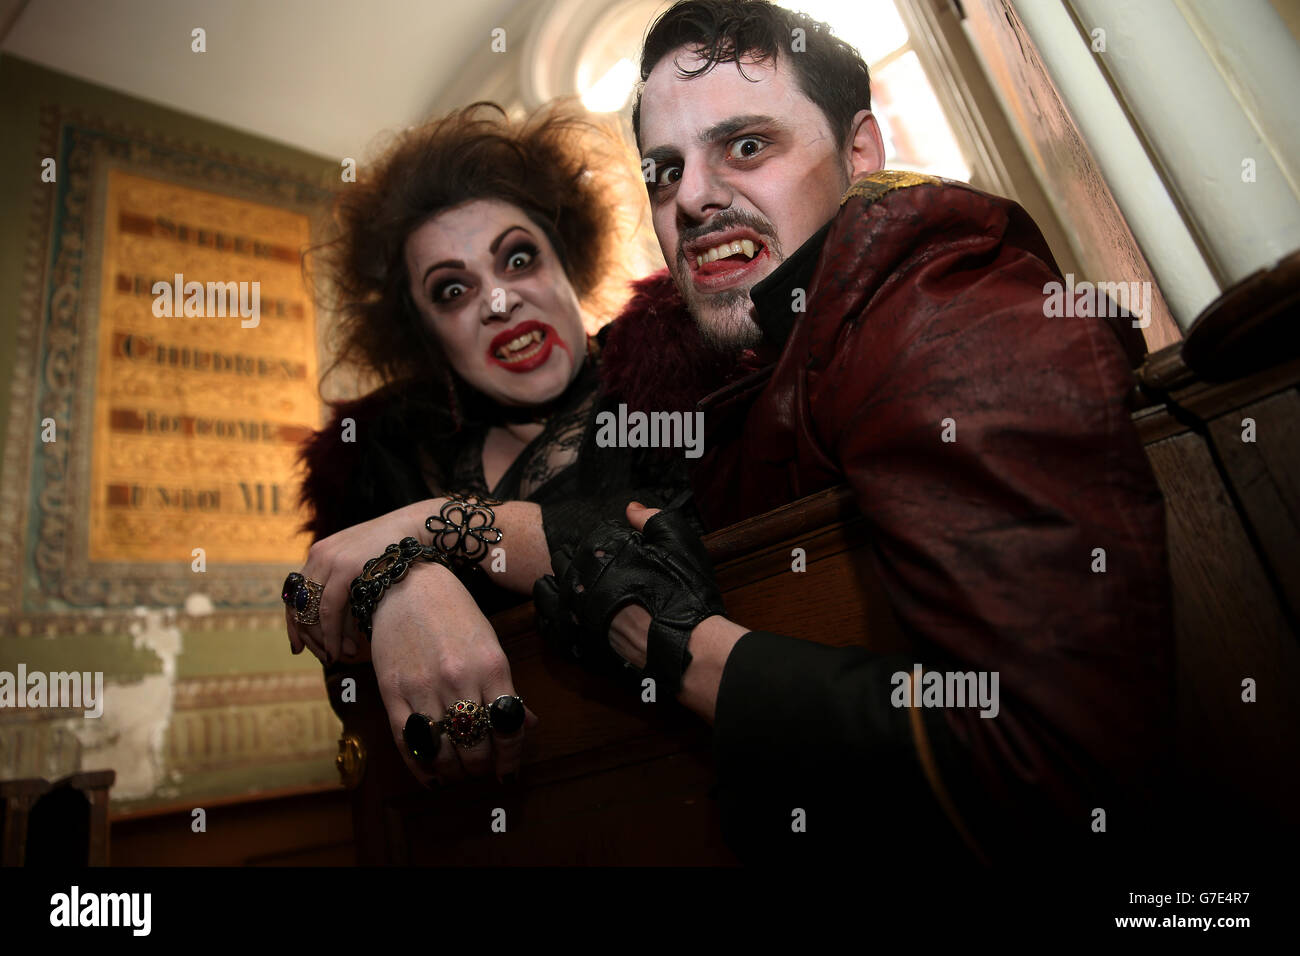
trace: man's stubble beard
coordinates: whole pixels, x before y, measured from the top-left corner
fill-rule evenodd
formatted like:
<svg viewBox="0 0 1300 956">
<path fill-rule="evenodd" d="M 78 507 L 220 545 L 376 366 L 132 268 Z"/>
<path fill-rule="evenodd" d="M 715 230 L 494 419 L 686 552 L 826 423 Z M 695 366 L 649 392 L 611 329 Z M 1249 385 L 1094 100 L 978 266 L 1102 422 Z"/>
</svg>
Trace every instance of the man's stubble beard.
<svg viewBox="0 0 1300 956">
<path fill-rule="evenodd" d="M 706 345 L 715 351 L 726 354 L 739 352 L 757 345 L 762 338 L 762 333 L 751 316 L 753 308 L 749 288 L 738 288 L 711 295 L 701 295 L 691 290 L 685 294 L 684 299 Z"/>
</svg>

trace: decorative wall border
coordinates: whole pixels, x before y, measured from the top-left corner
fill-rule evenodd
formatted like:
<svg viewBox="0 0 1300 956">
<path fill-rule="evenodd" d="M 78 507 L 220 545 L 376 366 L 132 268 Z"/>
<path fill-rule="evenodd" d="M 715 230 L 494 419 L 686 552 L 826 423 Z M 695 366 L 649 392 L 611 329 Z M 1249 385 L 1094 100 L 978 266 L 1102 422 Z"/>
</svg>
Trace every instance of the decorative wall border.
<svg viewBox="0 0 1300 956">
<path fill-rule="evenodd" d="M 310 759 L 329 761 L 336 752 L 341 723 L 328 702 L 321 672 L 294 672 L 208 676 L 177 680 L 171 721 L 168 725 L 165 752 L 168 771 L 181 774 L 251 767 Z"/>
<path fill-rule="evenodd" d="M 38 182 L 33 186 L 21 290 L 19 295 L 13 377 L 11 382 L 9 419 L 6 426 L 3 466 L 0 470 L 0 617 L 10 618 L 18 614 L 21 606 L 24 532 L 28 525 L 28 484 L 31 473 L 35 418 L 35 397 L 44 298 L 42 294 L 49 255 L 47 240 L 51 227 L 54 191 Z M 43 157 L 53 156 L 57 140 L 58 112 L 47 108 L 41 110 L 38 123 L 37 149 L 31 168 L 39 171 Z"/>
<path fill-rule="evenodd" d="M 7 619 L 3 636 L 32 637 L 48 637 L 96 634 L 130 634 L 141 618 L 134 610 L 86 610 L 14 614 Z M 220 610 L 209 614 L 193 615 L 179 612 L 165 622 L 177 626 L 183 633 L 221 631 L 282 630 L 286 624 L 283 609 L 271 610 Z"/>
</svg>

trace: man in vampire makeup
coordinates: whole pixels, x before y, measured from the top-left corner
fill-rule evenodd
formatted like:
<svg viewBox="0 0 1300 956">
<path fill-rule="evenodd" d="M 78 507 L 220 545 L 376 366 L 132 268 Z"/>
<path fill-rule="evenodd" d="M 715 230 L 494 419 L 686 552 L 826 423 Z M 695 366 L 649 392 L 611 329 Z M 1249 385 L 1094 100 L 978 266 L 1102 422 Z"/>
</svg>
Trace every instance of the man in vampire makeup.
<svg viewBox="0 0 1300 956">
<path fill-rule="evenodd" d="M 1042 235 L 1018 204 L 933 177 L 887 170 L 863 60 L 819 22 L 758 0 L 686 0 L 663 13 L 646 36 L 634 122 L 657 234 L 672 279 L 642 286 L 660 347 L 728 357 L 731 372 L 695 395 L 705 423 L 702 457 L 691 462 L 694 505 L 706 531 L 721 528 L 839 484 L 849 487 L 871 533 L 860 571 L 878 577 L 914 654 L 878 654 L 860 646 L 832 647 L 763 630 L 763 621 L 730 621 L 698 537 L 682 512 L 628 508 L 627 522 L 604 522 L 578 549 L 553 555 L 554 572 L 534 588 L 543 631 L 582 656 L 632 670 L 713 724 L 718 797 L 727 841 L 743 860 L 859 859 L 1113 860 L 1110 849 L 1139 830 L 1162 772 L 1172 722 L 1173 644 L 1162 499 L 1130 419 L 1131 369 L 1144 349 L 1130 319 L 1046 318 L 1044 286 L 1062 278 Z M 665 408 L 663 380 L 648 375 L 609 386 L 629 407 Z M 792 574 L 788 599 L 817 603 Z M 612 355 L 632 339 L 630 323 L 608 344 Z"/>
</svg>

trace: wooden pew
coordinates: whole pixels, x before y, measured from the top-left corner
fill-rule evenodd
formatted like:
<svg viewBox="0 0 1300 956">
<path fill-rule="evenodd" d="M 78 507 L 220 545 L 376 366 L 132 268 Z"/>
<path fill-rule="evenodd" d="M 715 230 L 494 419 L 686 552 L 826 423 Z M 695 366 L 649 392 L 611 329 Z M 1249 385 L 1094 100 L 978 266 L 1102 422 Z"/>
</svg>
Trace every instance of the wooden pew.
<svg viewBox="0 0 1300 956">
<path fill-rule="evenodd" d="M 84 867 L 108 865 L 109 841 L 108 809 L 110 789 L 115 779 L 115 770 L 101 770 L 74 773 L 52 781 L 40 778 L 0 781 L 0 866 Z"/>
<path fill-rule="evenodd" d="M 1261 832 L 1276 840 L 1283 830 L 1293 838 L 1300 826 L 1300 598 L 1300 326 L 1300 251 L 1244 280 L 1205 309 L 1182 344 L 1151 355 L 1137 375 L 1150 404 L 1133 417 L 1166 500 L 1167 532 L 1177 637 L 1177 744 L 1181 801 L 1219 821 L 1227 844 L 1239 828 L 1244 841 Z M 1243 679 L 1256 681 L 1256 701 L 1243 702 Z"/>
<path fill-rule="evenodd" d="M 392 746 L 384 714 L 354 707 L 344 730 L 363 739 L 367 758 L 354 821 L 362 862 L 465 864 L 669 864 L 733 862 L 722 841 L 709 790 L 712 780 L 707 726 L 673 702 L 643 703 L 636 690 L 620 690 L 545 651 L 532 626 L 533 610 L 529 603 L 498 616 L 492 621 L 510 660 L 514 684 L 543 722 L 529 738 L 520 785 L 503 787 L 495 782 L 467 782 L 433 795 L 409 784 L 411 777 Z M 741 620 L 760 620 L 770 629 L 827 643 L 859 641 L 864 625 L 872 646 L 886 652 L 906 646 L 875 577 L 860 575 L 853 553 L 868 543 L 847 489 L 833 489 L 707 537 L 729 612 Z M 788 601 L 784 592 L 796 546 L 805 550 L 807 570 L 798 576 L 800 591 L 828 613 L 809 617 L 809 601 Z M 494 833 L 490 825 L 495 808 L 506 811 L 506 833 Z"/>
</svg>

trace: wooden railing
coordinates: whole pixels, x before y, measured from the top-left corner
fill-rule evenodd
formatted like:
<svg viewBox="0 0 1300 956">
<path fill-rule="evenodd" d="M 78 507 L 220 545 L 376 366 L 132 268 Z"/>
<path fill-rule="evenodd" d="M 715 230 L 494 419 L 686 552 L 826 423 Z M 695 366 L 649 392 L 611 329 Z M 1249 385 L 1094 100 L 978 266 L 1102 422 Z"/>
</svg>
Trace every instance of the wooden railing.
<svg viewBox="0 0 1300 956">
<path fill-rule="evenodd" d="M 433 794 L 414 787 L 392 744 L 383 714 L 360 707 L 344 727 L 364 740 L 366 764 L 358 796 L 356 827 L 363 860 L 377 862 L 488 863 L 729 863 L 708 793 L 712 777 L 707 727 L 673 701 L 643 702 L 637 688 L 619 689 L 546 652 L 534 629 L 531 603 L 496 616 L 493 623 L 510 660 L 515 685 L 542 722 L 529 738 L 519 785 L 471 782 Z M 882 590 L 872 575 L 864 575 L 854 553 L 869 545 L 847 489 L 832 489 L 706 537 L 729 613 L 739 620 L 762 621 L 765 628 L 826 643 L 866 643 L 885 652 L 905 646 Z M 806 572 L 791 575 L 794 548 L 803 548 Z M 492 832 L 493 812 L 505 811 L 505 834 Z M 790 580 L 797 580 L 798 596 L 789 594 Z"/>
</svg>

